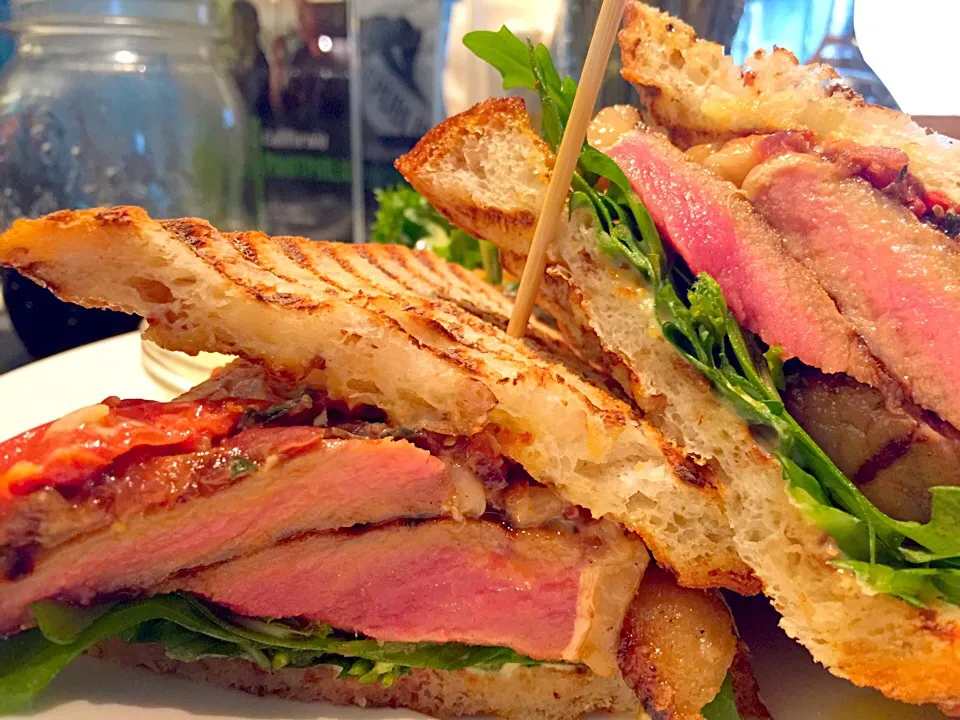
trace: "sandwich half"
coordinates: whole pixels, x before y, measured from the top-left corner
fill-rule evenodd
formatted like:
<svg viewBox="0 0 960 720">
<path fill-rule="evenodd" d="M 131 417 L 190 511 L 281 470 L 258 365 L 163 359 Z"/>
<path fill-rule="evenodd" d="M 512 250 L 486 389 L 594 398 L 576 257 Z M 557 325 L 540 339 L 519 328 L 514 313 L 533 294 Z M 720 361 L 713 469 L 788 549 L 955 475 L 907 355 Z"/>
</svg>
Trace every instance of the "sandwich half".
<svg viewBox="0 0 960 720">
<path fill-rule="evenodd" d="M 251 233 L 223 234 L 201 220 L 154 221 L 135 207 L 63 213 L 14 225 L 0 240 L 0 258 L 75 302 L 138 312 L 148 318 L 151 338 L 174 350 L 227 352 L 243 357 L 171 404 L 107 399 L 0 445 L 0 633 L 0 698 L 8 710 L 27 702 L 67 662 L 82 651 L 260 693 L 374 706 L 403 706 L 443 717 L 489 713 L 516 718 L 574 718 L 593 710 L 640 710 L 668 718 L 701 718 L 739 706 L 741 717 L 765 717 L 727 609 L 716 591 L 679 587 L 674 575 L 690 585 L 754 589 L 757 581 L 736 554 L 710 467 L 689 460 L 546 327 L 538 324 L 522 342 L 502 332 L 511 305 L 494 287 L 428 253 L 388 246 L 345 246 Z M 670 572 L 649 567 L 645 540 Z"/>
<path fill-rule="evenodd" d="M 949 382 L 959 323 L 947 322 L 957 286 L 956 255 L 945 227 L 930 218 L 950 214 L 942 203 L 918 215 L 861 178 L 886 167 L 863 157 L 857 166 L 849 144 L 820 153 L 814 125 L 730 148 L 714 169 L 708 161 L 721 147 L 694 148 L 689 154 L 643 124 L 636 109 L 618 108 L 600 113 L 583 150 L 560 232 L 549 249 L 539 300 L 582 354 L 612 374 L 668 439 L 716 471 L 737 548 L 783 616 L 782 626 L 835 674 L 910 703 L 935 702 L 951 713 L 960 699 L 960 596 L 955 591 L 960 547 L 954 489 L 937 468 L 950 468 L 955 439 Z M 397 166 L 412 185 L 464 232 L 498 245 L 508 270 L 521 271 L 551 172 L 571 81 L 553 80 L 542 50 L 529 50 L 506 30 L 466 38 L 465 42 L 496 66 L 498 53 L 512 62 L 507 82 L 541 91 L 547 119 L 542 137 L 532 129 L 520 99 L 492 99 L 434 128 Z M 715 45 L 703 51 L 683 23 L 633 2 L 622 37 L 626 76 L 638 83 L 648 108 L 676 141 L 726 140 L 740 132 L 736 112 L 727 123 L 694 124 L 730 86 L 723 78 L 740 78 L 737 92 L 755 110 L 757 87 L 773 92 L 792 75 L 728 71 Z M 833 224 L 845 230 L 861 266 L 884 269 L 890 287 L 933 300 L 885 327 L 867 312 L 885 313 L 857 280 L 857 263 L 814 265 L 813 241 L 826 253 Z M 935 258 L 926 277 L 922 265 L 898 266 L 886 256 L 892 241 L 885 231 L 906 227 L 912 233 L 907 258 Z M 747 154 L 777 161 L 765 176 L 747 174 L 740 188 L 731 175 Z M 898 365 L 878 348 L 900 330 L 914 346 Z M 930 139 L 906 148 L 917 153 L 918 173 L 938 163 Z M 822 167 L 834 150 L 848 175 L 828 192 L 838 170 Z M 886 219 L 873 232 L 868 217 L 874 210 Z M 890 114 L 857 103 L 846 95 L 858 112 Z M 836 106 L 828 95 L 810 116 Z M 787 249 L 800 235 L 809 253 Z M 903 137 L 890 130 L 890 144 L 897 148 Z M 934 189 L 938 176 L 935 172 L 923 179 Z M 899 115 L 891 128 L 910 125 Z M 922 325 L 929 333 L 908 339 Z M 907 471 L 892 466 L 910 458 Z M 887 485 L 868 487 L 879 476 Z M 941 387 L 930 381 L 940 371 Z"/>
</svg>

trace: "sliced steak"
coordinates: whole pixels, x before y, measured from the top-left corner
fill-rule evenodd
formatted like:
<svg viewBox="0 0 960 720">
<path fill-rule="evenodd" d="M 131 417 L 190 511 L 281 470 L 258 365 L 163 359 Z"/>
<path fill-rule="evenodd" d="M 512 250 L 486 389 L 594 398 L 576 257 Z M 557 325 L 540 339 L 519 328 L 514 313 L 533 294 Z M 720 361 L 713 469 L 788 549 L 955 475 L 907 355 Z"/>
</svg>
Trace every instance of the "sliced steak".
<svg viewBox="0 0 960 720">
<path fill-rule="evenodd" d="M 170 587 L 192 592 L 245 616 L 300 617 L 367 635 L 381 641 L 457 641 L 475 645 L 506 646 L 537 659 L 583 663 L 605 676 L 617 671 L 616 652 L 622 620 L 646 566 L 647 554 L 641 542 L 602 522 L 584 524 L 577 533 L 536 530 L 511 531 L 494 522 L 436 520 L 413 525 L 393 525 L 365 531 L 321 534 L 294 540 L 172 582 Z"/>
<path fill-rule="evenodd" d="M 813 274 L 872 352 L 900 382 L 915 402 L 960 428 L 960 358 L 956 351 L 960 344 L 960 250 L 953 240 L 917 219 L 911 212 L 858 177 L 849 177 L 842 167 L 811 155 L 790 153 L 761 163 L 747 175 L 743 188 L 757 210 L 785 237 L 785 248 Z"/>
<path fill-rule="evenodd" d="M 692 161 L 660 135 L 634 129 L 605 151 L 623 170 L 667 241 L 675 248 L 695 273 L 707 272 L 718 281 L 736 318 L 770 345 L 783 345 L 786 355 L 829 372 L 844 372 L 866 383 L 874 383 L 878 369 L 851 325 L 841 314 L 812 274 L 785 251 L 780 238 L 752 209 L 733 184 L 719 178 Z"/>
<path fill-rule="evenodd" d="M 214 449 L 186 455 L 152 458 L 100 479 L 87 503 L 71 504 L 51 488 L 23 499 L 22 512 L 7 513 L 3 556 L 7 577 L 0 581 L 0 634 L 15 630 L 28 619 L 24 614 L 30 602 L 51 596 L 85 603 L 101 593 L 150 587 L 176 571 L 218 561 L 268 545 L 297 533 L 408 518 L 480 514 L 485 506 L 482 485 L 463 471 L 451 472 L 447 463 L 404 440 L 328 439 L 323 428 L 260 428 L 243 432 Z"/>
</svg>

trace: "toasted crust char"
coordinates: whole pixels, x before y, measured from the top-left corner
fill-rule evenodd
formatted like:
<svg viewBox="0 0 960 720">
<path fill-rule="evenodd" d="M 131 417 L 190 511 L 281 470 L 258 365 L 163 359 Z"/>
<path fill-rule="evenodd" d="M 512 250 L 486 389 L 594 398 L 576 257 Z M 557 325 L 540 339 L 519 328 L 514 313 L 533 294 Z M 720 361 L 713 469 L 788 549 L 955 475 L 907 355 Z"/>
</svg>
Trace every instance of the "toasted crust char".
<svg viewBox="0 0 960 720">
<path fill-rule="evenodd" d="M 924 609 L 864 589 L 854 577 L 829 565 L 839 555 L 835 544 L 791 502 L 778 463 L 756 444 L 746 426 L 731 408 L 719 402 L 702 377 L 685 364 L 656 329 L 649 290 L 635 276 L 598 252 L 589 215 L 576 213 L 562 228 L 548 252 L 547 269 L 540 299 L 557 312 L 560 326 L 581 351 L 604 364 L 683 453 L 701 455 L 716 470 L 738 550 L 764 583 L 764 589 L 783 616 L 782 626 L 835 674 L 907 702 L 954 705 L 960 702 L 960 608 L 942 603 Z M 521 103 L 514 101 L 489 101 L 441 124 L 430 135 L 431 148 L 420 148 L 398 164 L 407 178 L 432 204 L 465 231 L 500 245 L 509 268 L 520 267 L 533 234 L 526 219 L 517 227 L 503 228 L 500 218 L 535 216 L 543 196 L 541 180 L 553 161 L 542 145 L 535 142 Z M 532 163 L 532 168 L 516 169 L 521 163 Z M 429 162 L 413 162 L 409 158 L 429 158 Z"/>
<path fill-rule="evenodd" d="M 673 141 L 683 147 L 745 135 L 791 129 L 812 131 L 820 142 L 848 140 L 867 146 L 877 145 L 900 148 L 910 157 L 910 170 L 929 188 L 945 193 L 955 203 L 960 202 L 960 144 L 925 130 L 903 113 L 867 103 L 855 91 L 837 84 L 838 74 L 827 65 L 800 65 L 794 55 L 781 47 L 768 54 L 759 49 L 743 66 L 736 66 L 720 45 L 699 38 L 688 24 L 636 0 L 627 3 L 624 26 L 619 36 L 623 63 L 622 75 L 636 87 L 650 119 L 668 130 Z"/>
<path fill-rule="evenodd" d="M 536 479 L 557 489 L 569 502 L 588 508 L 595 516 L 610 515 L 641 535 L 661 561 L 687 585 L 758 591 L 756 581 L 734 551 L 711 468 L 690 461 L 629 405 L 587 381 L 601 382 L 593 371 L 571 354 L 555 332 L 537 323 L 525 341 L 513 340 L 502 331 L 512 306 L 499 292 L 470 273 L 431 254 L 393 246 L 356 246 L 252 233 L 222 233 L 198 218 L 154 221 L 137 207 L 61 212 L 43 219 L 18 221 L 0 240 L 0 260 L 54 289 L 62 298 L 88 305 L 134 311 L 148 318 L 150 337 L 168 348 L 190 352 L 205 350 L 237 354 L 266 365 L 296 381 L 315 384 L 339 399 L 381 407 L 395 424 L 459 435 L 491 428 L 504 454 L 524 466 Z"/>
</svg>

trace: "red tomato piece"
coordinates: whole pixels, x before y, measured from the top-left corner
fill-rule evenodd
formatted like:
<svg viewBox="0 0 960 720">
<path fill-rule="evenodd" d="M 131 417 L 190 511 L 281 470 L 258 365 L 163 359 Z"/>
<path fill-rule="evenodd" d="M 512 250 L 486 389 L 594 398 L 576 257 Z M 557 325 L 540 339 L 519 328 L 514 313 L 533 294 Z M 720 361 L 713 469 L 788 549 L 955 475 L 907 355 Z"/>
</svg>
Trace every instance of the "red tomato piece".
<svg viewBox="0 0 960 720">
<path fill-rule="evenodd" d="M 81 409 L 58 420 L 33 429 L 0 444 L 0 496 L 19 496 L 49 486 L 78 487 L 94 474 L 134 449 L 151 447 L 172 449 L 178 452 L 189 452 L 205 448 L 232 431 L 247 408 L 261 409 L 269 403 L 240 399 L 162 402 L 108 398 L 100 404 Z"/>
</svg>

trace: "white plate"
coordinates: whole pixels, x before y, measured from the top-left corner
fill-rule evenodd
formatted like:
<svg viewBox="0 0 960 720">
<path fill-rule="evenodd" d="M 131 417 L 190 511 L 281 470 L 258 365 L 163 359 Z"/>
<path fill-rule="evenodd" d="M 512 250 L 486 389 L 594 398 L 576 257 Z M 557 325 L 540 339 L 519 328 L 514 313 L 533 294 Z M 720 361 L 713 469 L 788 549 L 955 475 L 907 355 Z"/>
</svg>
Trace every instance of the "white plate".
<svg viewBox="0 0 960 720">
<path fill-rule="evenodd" d="M 84 658 L 66 670 L 44 694 L 34 714 L 23 716 L 48 720 L 225 720 L 235 718 L 266 720 L 388 720 L 412 720 L 421 716 L 404 711 L 340 709 L 318 704 L 306 705 L 273 699 L 256 698 L 241 693 L 216 689 L 177 678 L 161 677 Z M 776 615 L 763 599 L 733 598 L 733 608 L 743 635 L 751 648 L 754 667 L 764 699 L 776 720 L 933 720 L 944 717 L 933 709 L 907 706 L 887 700 L 874 691 L 861 689 L 835 678 L 813 662 L 807 652 L 776 628 Z M 167 399 L 171 392 L 154 383 L 142 369 L 139 336 L 133 333 L 79 348 L 0 376 L 0 440 L 78 408 L 98 402 L 111 394 L 126 398 Z"/>
</svg>

